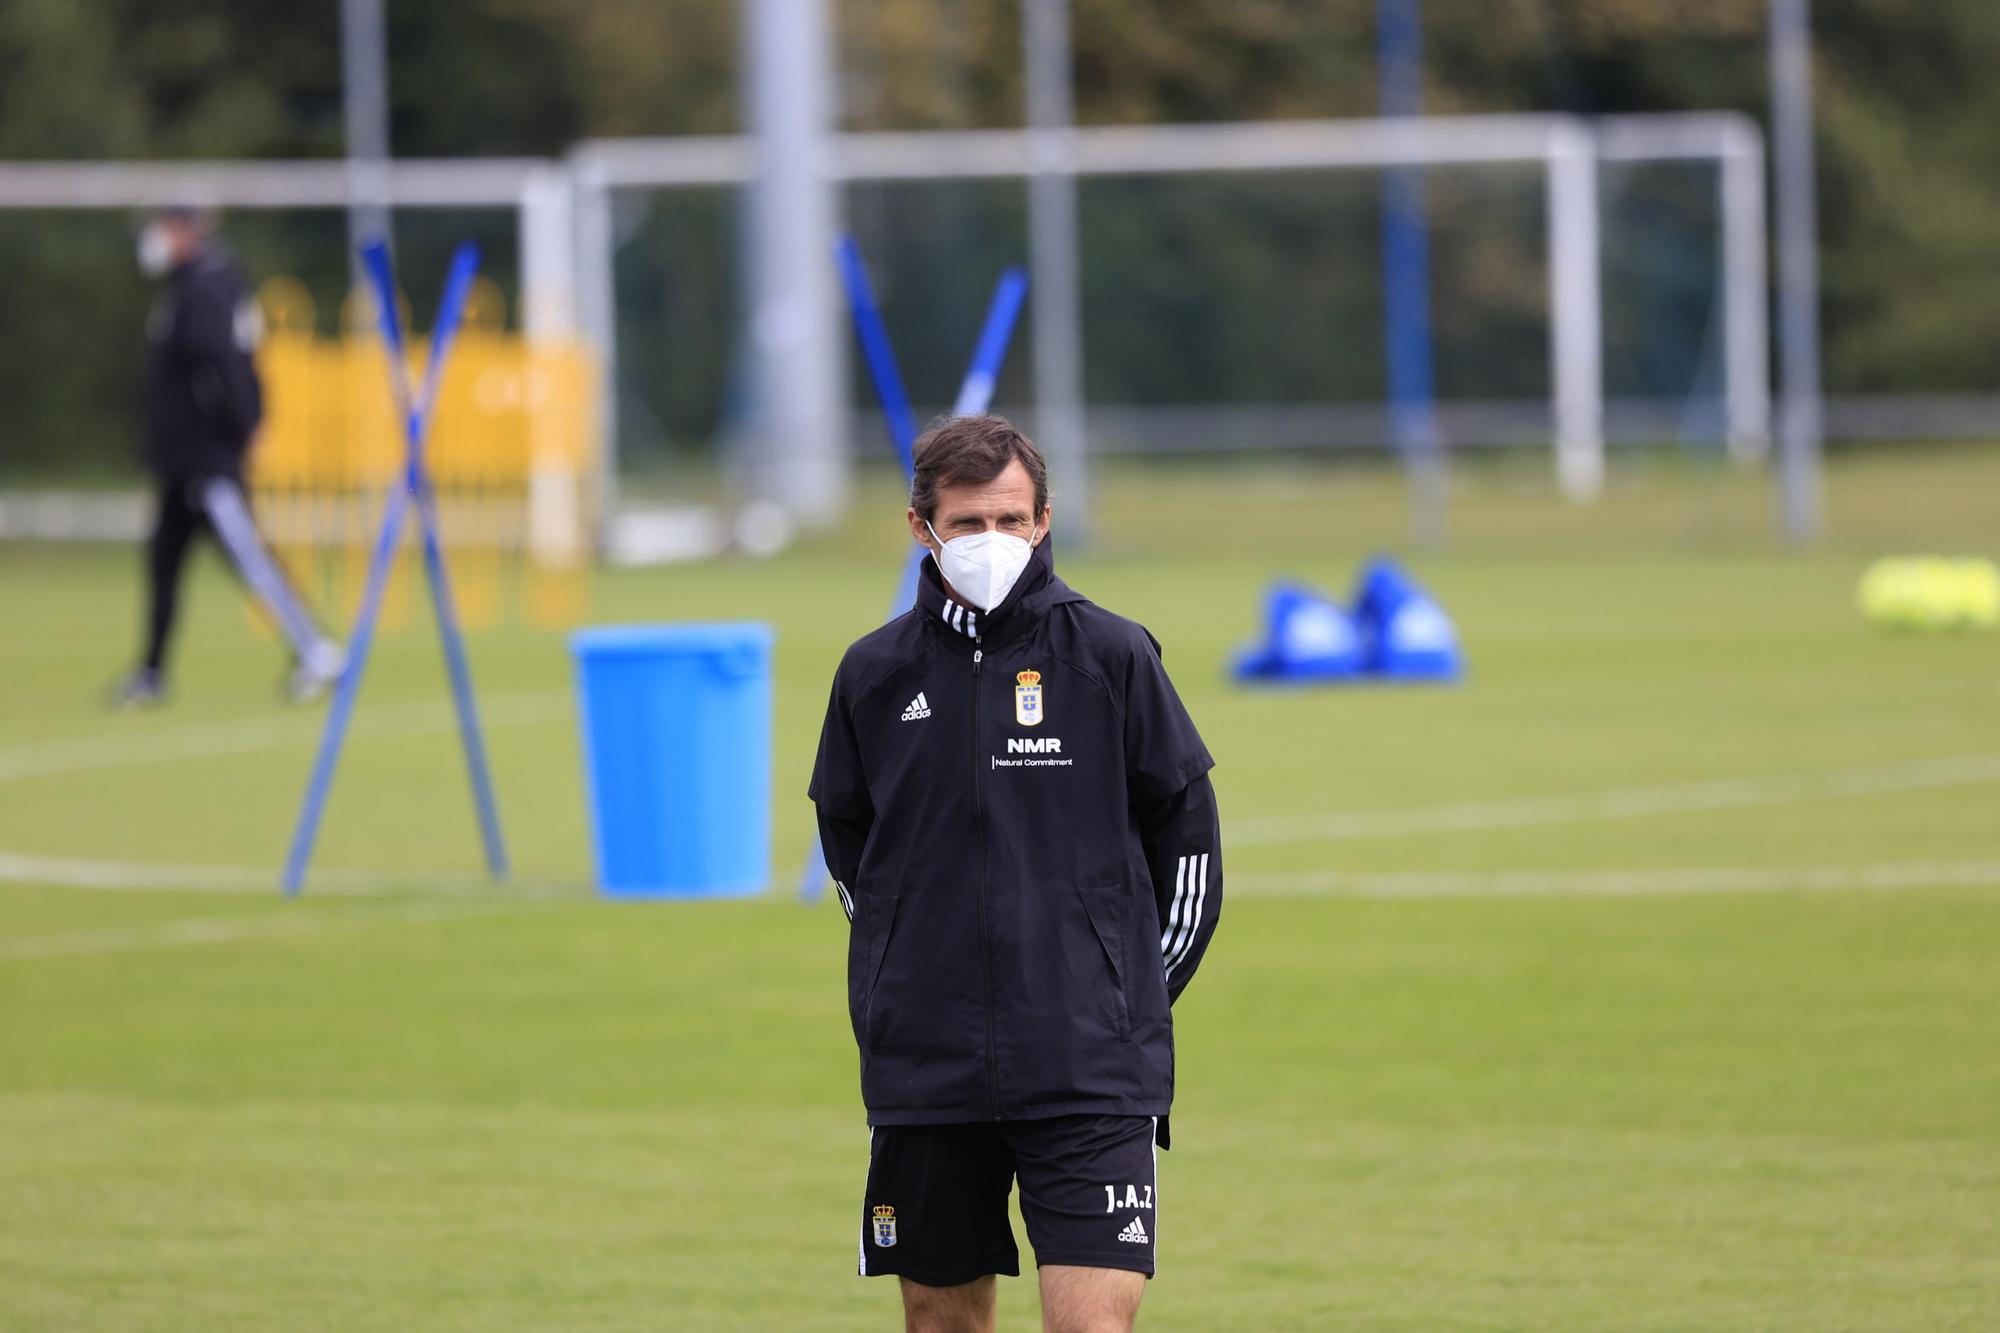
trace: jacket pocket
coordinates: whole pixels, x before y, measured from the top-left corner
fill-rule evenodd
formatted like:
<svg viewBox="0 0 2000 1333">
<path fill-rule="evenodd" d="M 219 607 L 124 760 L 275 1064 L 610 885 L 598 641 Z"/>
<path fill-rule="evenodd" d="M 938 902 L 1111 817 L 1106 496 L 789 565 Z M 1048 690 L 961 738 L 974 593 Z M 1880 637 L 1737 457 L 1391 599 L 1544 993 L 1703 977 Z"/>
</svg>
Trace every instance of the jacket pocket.
<svg viewBox="0 0 2000 1333">
<path fill-rule="evenodd" d="M 1122 884 L 1081 886 L 1077 891 L 1099 946 L 1108 973 L 1116 1020 L 1115 1032 L 1120 1038 L 1129 1036 L 1131 1030 L 1130 1009 L 1126 986 L 1124 911 L 1128 896 Z"/>
<path fill-rule="evenodd" d="M 863 1046 L 872 1053 L 878 1050 L 887 1007 L 876 1004 L 880 978 L 896 919 L 899 897 L 893 893 L 865 894 L 860 900 L 860 910 L 866 917 L 867 935 L 865 941 L 861 1027 Z"/>
</svg>

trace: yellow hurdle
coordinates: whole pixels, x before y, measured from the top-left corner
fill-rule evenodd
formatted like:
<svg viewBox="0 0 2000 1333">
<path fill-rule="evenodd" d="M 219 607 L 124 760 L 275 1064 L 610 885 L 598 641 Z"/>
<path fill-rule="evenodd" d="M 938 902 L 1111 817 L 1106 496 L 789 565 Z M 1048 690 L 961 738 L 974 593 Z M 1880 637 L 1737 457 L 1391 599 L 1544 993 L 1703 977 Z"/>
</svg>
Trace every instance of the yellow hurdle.
<svg viewBox="0 0 2000 1333">
<path fill-rule="evenodd" d="M 426 463 L 438 498 L 440 535 L 461 620 L 468 630 L 514 622 L 546 627 L 574 626 L 587 613 L 591 538 L 596 526 L 596 382 L 592 356 L 577 342 L 525 339 L 505 329 L 505 301 L 496 285 L 482 276 L 469 297 L 466 322 L 444 371 L 427 441 Z M 343 303 L 340 337 L 320 338 L 311 296 L 297 280 L 280 276 L 260 289 L 266 332 L 257 357 L 266 399 L 265 421 L 251 456 L 250 482 L 257 513 L 287 570 L 315 605 L 338 625 L 349 623 L 358 607 L 388 488 L 401 482 L 403 444 L 369 295 L 359 289 Z M 383 602 L 383 627 L 402 625 L 411 612 L 413 537 L 399 552 Z M 429 345 L 418 341 L 408 348 L 413 382 L 421 376 Z"/>
</svg>

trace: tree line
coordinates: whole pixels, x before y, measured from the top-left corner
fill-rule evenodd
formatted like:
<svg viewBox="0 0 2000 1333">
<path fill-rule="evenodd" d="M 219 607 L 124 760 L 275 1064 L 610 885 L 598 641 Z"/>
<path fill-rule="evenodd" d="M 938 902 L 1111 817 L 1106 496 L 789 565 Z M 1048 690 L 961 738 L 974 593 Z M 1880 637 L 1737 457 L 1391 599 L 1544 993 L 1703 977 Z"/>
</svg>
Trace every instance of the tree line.
<svg viewBox="0 0 2000 1333">
<path fill-rule="evenodd" d="M 1997 389 L 1990 350 L 2000 338 L 2000 80 L 2000 7 L 1989 0 L 1820 0 L 1814 7 L 1827 379 L 1831 392 L 1959 392 Z M 1105 402 L 1375 398 L 1381 393 L 1374 181 L 1276 178 L 1228 182 L 1099 182 L 1084 193 L 1090 393 Z M 6 0 L 0 7 L 0 159 L 328 157 L 342 151 L 338 6 L 334 0 Z M 389 0 L 392 141 L 399 156 L 555 155 L 586 135 L 729 133 L 740 126 L 737 6 L 715 0 Z M 1766 120 L 1765 0 L 1423 0 L 1426 108 L 1432 112 L 1740 110 Z M 1374 0 L 1074 0 L 1076 113 L 1086 125 L 1368 115 L 1375 109 Z M 0 470 L 113 471 L 129 465 L 147 289 L 131 262 L 130 217 L 0 213 Z M 621 405 L 643 443 L 684 450 L 729 430 L 737 339 L 735 202 L 714 191 L 625 201 L 619 283 L 631 347 Z M 836 0 L 841 122 L 854 129 L 1006 126 L 1021 122 L 1019 0 Z M 1431 185 L 1441 388 L 1450 395 L 1531 397 L 1540 392 L 1539 198 L 1529 179 L 1446 171 Z M 881 264 L 919 398 L 945 399 L 992 271 L 1025 251 L 1021 191 L 1010 185 L 896 186 L 854 190 L 849 217 Z M 1613 183 L 1606 200 L 1621 257 L 1607 252 L 1613 390 L 1669 395 L 1701 375 L 1712 280 L 1711 185 L 1667 173 Z M 345 280 L 343 220 L 330 214 L 231 218 L 229 238 L 255 273 L 292 272 L 309 281 L 330 327 Z M 474 214 L 398 220 L 418 308 L 451 240 L 467 232 L 487 240 L 496 273 L 511 286 L 512 219 Z"/>
</svg>

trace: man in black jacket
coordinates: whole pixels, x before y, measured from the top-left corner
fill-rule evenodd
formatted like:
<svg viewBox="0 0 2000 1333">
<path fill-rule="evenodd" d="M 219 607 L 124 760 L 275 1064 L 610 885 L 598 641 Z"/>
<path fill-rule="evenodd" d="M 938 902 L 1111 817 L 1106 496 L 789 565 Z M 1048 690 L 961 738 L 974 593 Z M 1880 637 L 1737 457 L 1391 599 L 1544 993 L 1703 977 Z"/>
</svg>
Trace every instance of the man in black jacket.
<svg viewBox="0 0 2000 1333">
<path fill-rule="evenodd" d="M 1170 1006 L 1197 970 L 1221 910 L 1222 876 L 1211 758 L 1168 679 L 1152 636 L 1073 592 L 1052 572 L 1046 468 L 1036 447 L 1001 418 L 949 419 L 919 440 L 907 522 L 928 550 L 915 607 L 850 647 L 835 678 L 811 786 L 828 866 L 849 921 L 848 996 L 871 1132 L 871 1159 L 861 1224 L 859 1272 L 900 1275 L 908 1327 L 925 1331 L 992 1328 L 995 1274 L 1019 1274 L 1006 1200 L 1017 1177 L 1049 1329 L 1129 1329 L 1153 1265 L 1160 1202 L 1154 1145 L 1165 1147 L 1174 1073 Z"/>
<path fill-rule="evenodd" d="M 140 233 L 139 261 L 148 276 L 165 278 L 165 287 L 149 321 L 145 387 L 145 461 L 157 485 L 156 520 L 147 548 L 148 612 L 142 663 L 120 683 L 113 701 L 124 707 L 150 706 L 165 701 L 165 656 L 176 617 L 183 569 L 194 538 L 205 530 L 215 537 L 250 592 L 283 633 L 296 658 L 286 689 L 298 703 L 318 698 L 338 676 L 345 656 L 308 613 L 253 521 L 244 486 L 244 461 L 262 418 L 262 393 L 253 357 L 262 322 L 242 274 L 225 253 L 209 241 L 206 221 L 193 208 L 175 207 L 157 212 Z"/>
</svg>

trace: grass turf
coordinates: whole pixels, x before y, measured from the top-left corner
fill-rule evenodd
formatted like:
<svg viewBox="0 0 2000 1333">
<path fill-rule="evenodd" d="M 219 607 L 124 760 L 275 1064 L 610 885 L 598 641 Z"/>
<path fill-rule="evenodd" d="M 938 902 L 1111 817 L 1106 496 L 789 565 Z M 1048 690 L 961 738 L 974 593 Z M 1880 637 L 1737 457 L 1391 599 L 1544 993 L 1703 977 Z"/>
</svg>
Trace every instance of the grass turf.
<svg viewBox="0 0 2000 1333">
<path fill-rule="evenodd" d="M 1492 476 L 1459 506 L 1456 547 L 1416 563 L 1462 623 L 1474 670 L 1463 690 L 1252 694 L 1227 688 L 1220 669 L 1274 571 L 1341 585 L 1356 555 L 1397 528 L 1394 491 L 1368 472 L 1165 469 L 1108 477 L 1099 551 L 1063 566 L 1085 592 L 1150 624 L 1218 757 L 1232 890 L 1222 935 L 1179 1014 L 1178 1148 L 1162 1160 L 1161 1265 L 1143 1320 L 1154 1329 L 1985 1328 L 2000 1311 L 2000 820 L 2000 639 L 1877 636 L 1852 611 L 1853 582 L 1875 552 L 1992 549 L 1994 455 L 1852 460 L 1832 476 L 1838 540 L 1804 555 L 1766 544 L 1761 494 L 1721 478 L 1638 486 L 1578 515 Z M 490 895 L 466 880 L 477 851 L 433 647 L 415 630 L 386 638 L 333 803 L 320 863 L 382 880 L 288 905 L 248 891 L 280 856 L 318 722 L 275 706 L 276 663 L 211 565 L 195 589 L 172 710 L 107 719 L 91 707 L 136 615 L 129 554 L 0 548 L 0 903 L 0 1328 L 854 1329 L 894 1325 L 892 1288 L 849 1278 L 864 1146 L 841 991 L 838 911 L 772 902 L 617 906 L 590 901 L 567 666 L 559 636 L 513 629 L 473 645 L 512 846 L 532 894 Z M 777 878 L 787 884 L 807 845 L 804 776 L 833 658 L 878 613 L 894 576 L 894 525 L 861 523 L 776 560 L 601 577 L 601 619 L 769 618 L 779 626 Z M 48 882 L 85 863 L 146 864 L 185 888 L 101 893 Z M 1757 892 L 1614 893 L 1670 870 Z M 1589 792 L 1681 792 L 1648 812 L 1602 807 Z M 1031 1288 L 1003 1286 L 1002 1326 L 1033 1327 Z M 1826 888 L 1871 868 L 1895 889 Z"/>
</svg>

